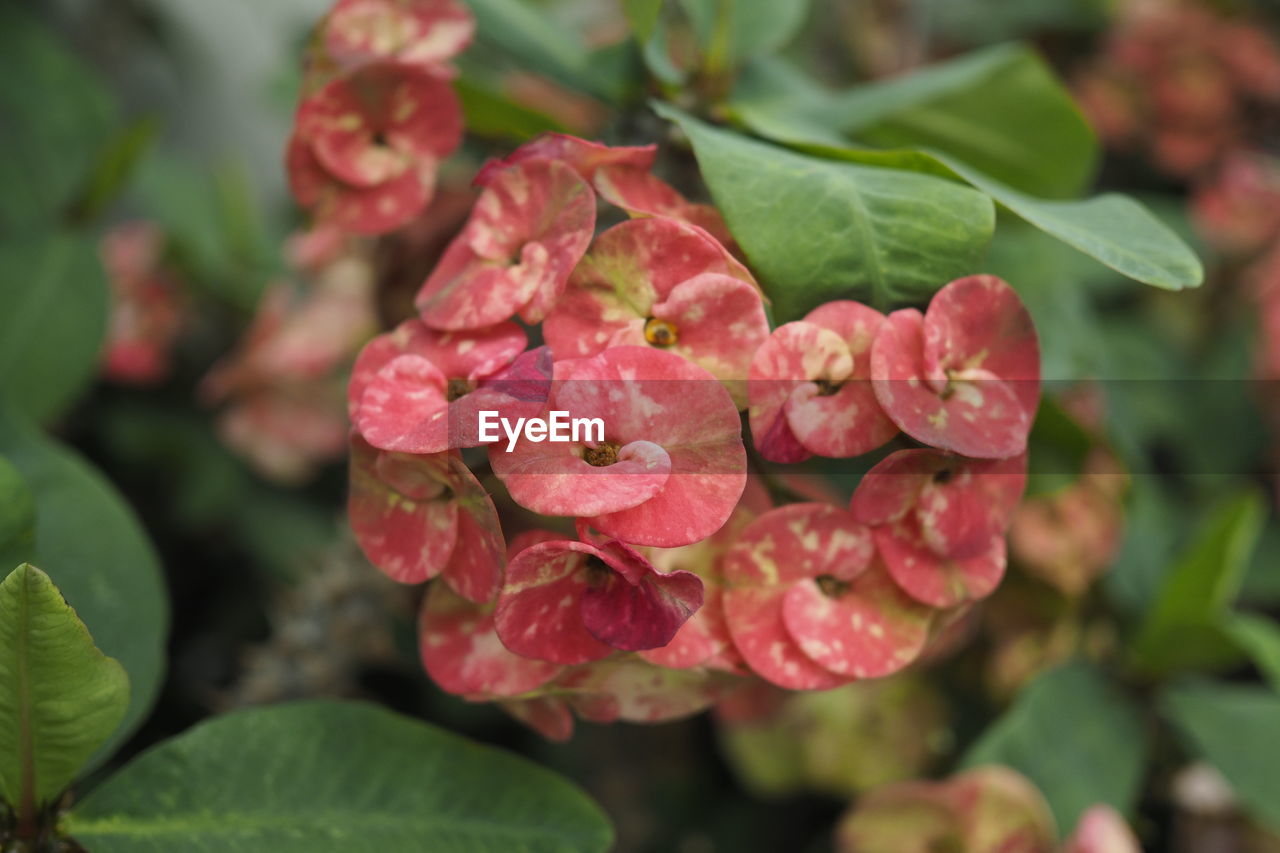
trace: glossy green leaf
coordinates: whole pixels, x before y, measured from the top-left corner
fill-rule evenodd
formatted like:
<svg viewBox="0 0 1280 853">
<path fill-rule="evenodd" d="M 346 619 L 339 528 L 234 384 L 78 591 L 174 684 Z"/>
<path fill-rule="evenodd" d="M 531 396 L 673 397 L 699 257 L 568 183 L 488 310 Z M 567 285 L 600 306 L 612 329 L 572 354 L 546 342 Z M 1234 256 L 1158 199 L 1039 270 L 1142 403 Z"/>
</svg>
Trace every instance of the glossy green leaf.
<svg viewBox="0 0 1280 853">
<path fill-rule="evenodd" d="M 1226 624 L 1226 631 L 1229 636 L 1251 660 L 1273 689 L 1280 693 L 1280 624 L 1268 617 L 1250 613 L 1235 613 L 1230 616 Z"/>
<path fill-rule="evenodd" d="M 774 313 L 780 323 L 797 318 L 817 305 L 838 298 L 855 298 L 883 311 L 905 304 L 922 303 L 950 280 L 975 270 L 995 227 L 992 203 L 980 193 L 931 176 L 826 161 L 804 156 L 708 125 L 664 105 L 657 105 L 660 114 L 679 123 L 692 142 L 703 177 L 715 201 L 773 301 Z"/>
<path fill-rule="evenodd" d="M 0 455 L 0 565 L 20 563 L 22 554 L 29 553 L 34 544 L 35 536 L 36 515 L 34 498 L 20 472 L 4 457 Z"/>
<path fill-rule="evenodd" d="M 277 853 L 421 851 L 470 853 L 522 851 L 604 851 L 611 845 L 611 829 L 597 806 L 579 789 L 536 764 L 376 707 L 352 703 L 311 702 L 236 712 L 210 720 L 144 754 L 89 795 L 65 820 L 65 830 L 94 853 L 228 853 L 250 850 Z"/>
<path fill-rule="evenodd" d="M 832 98 L 826 119 L 847 138 L 879 148 L 922 148 L 944 153 L 1017 190 L 1050 198 L 1069 197 L 1081 193 L 1092 177 L 1098 155 L 1097 140 L 1071 97 L 1039 55 L 1024 45 L 1006 45 L 976 51 L 904 76 L 855 88 Z"/>
<path fill-rule="evenodd" d="M 918 134 L 909 143 L 903 134 L 857 135 L 858 146 L 843 128 L 873 121 L 899 107 L 897 85 L 925 96 L 951 91 L 946 76 L 908 85 L 909 77 L 864 96 L 858 88 L 845 97 L 857 107 L 856 122 L 840 122 L 840 97 L 821 88 L 792 68 L 775 61 L 750 67 L 728 109 L 736 119 L 766 138 L 821 157 L 947 177 L 970 184 L 1025 221 L 1127 277 L 1164 289 L 1177 290 L 1201 285 L 1204 269 L 1194 251 L 1172 230 L 1136 200 L 1114 193 L 1088 199 L 1060 201 L 1036 196 L 1064 195 L 1069 181 L 1078 184 L 1091 167 L 1058 171 L 1059 161 L 1046 153 L 1054 144 L 1037 138 L 1041 128 L 1055 125 L 1052 119 L 1025 114 L 1018 98 L 1006 105 L 1006 114 L 1023 118 L 1008 125 L 1013 140 L 998 145 L 981 135 L 974 142 L 977 153 Z M 978 55 L 968 71 L 989 72 L 1003 56 L 1027 70 L 1033 60 L 1008 47 Z M 965 93 L 956 108 L 962 116 L 1000 98 L 988 86 L 975 93 Z M 1028 171 L 1032 153 L 1045 171 L 1038 179 Z M 864 147 L 867 143 L 910 147 Z M 966 138 L 960 131 L 964 121 L 954 127 L 958 138 Z M 1083 139 L 1071 144 L 1084 151 Z M 953 125 L 943 120 L 938 132 Z"/>
<path fill-rule="evenodd" d="M 1191 752 L 1214 766 L 1228 781 L 1247 810 L 1274 830 L 1280 830 L 1280 775 L 1275 771 L 1280 764 L 1280 694 L 1262 687 L 1229 685 L 1197 680 L 1168 687 L 1160 697 L 1160 709 L 1184 740 Z"/>
<path fill-rule="evenodd" d="M 64 234 L 0 244 L 0 396 L 35 419 L 45 421 L 59 414 L 82 390 L 96 372 L 106 323 L 108 304 L 107 284 L 93 243 L 83 236 Z"/>
<path fill-rule="evenodd" d="M 681 6 L 690 20 L 702 54 L 704 67 L 713 73 L 733 68 L 750 59 L 774 53 L 791 41 L 804 24 L 809 12 L 809 0 L 788 0 L 782 3 L 775 0 L 681 0 Z"/>
<path fill-rule="evenodd" d="M 90 755 L 100 746 L 122 720 L 128 705 L 129 679 L 120 664 L 99 652 L 88 630 L 45 573 L 25 563 L 0 582 L 0 795 L 22 815 L 34 816 L 39 808 L 57 798 L 76 776 Z"/>
<path fill-rule="evenodd" d="M 136 517 L 113 487 L 78 455 L 46 438 L 14 412 L 0 408 L 0 452 L 22 475 L 36 502 L 36 546 L 18 557 L 40 566 L 70 601 L 100 647 L 108 655 L 119 660 L 129 674 L 132 687 L 129 708 L 122 724 L 91 761 L 100 761 L 139 725 L 153 704 L 163 673 L 168 617 L 168 605 L 158 559 Z"/>
<path fill-rule="evenodd" d="M 1229 608 L 1235 598 L 1261 531 L 1265 513 L 1265 502 L 1261 494 L 1251 490 L 1239 494 L 1215 508 L 1187 549 L 1165 576 L 1159 592 L 1141 624 L 1133 642 L 1132 651 L 1135 663 L 1147 672 L 1162 673 L 1183 668 L 1211 667 L 1231 658 L 1232 650 L 1221 634 Z"/>
<path fill-rule="evenodd" d="M 116 122 L 116 107 L 104 85 L 56 35 L 47 29 L 23 3 L 0 2 L 0 56 L 4 56 L 5 74 L 0 76 L 0 188 L 0 231 L 41 231 L 61 220 L 66 207 L 87 179 L 104 138 L 110 134 Z M 0 285 L 1 295 L 8 285 Z"/>
<path fill-rule="evenodd" d="M 1021 691 L 1012 707 L 988 729 L 962 760 L 967 767 L 989 764 L 1006 764 L 1028 777 L 1047 798 L 1060 828 L 1069 831 L 1087 808 L 1101 801 L 1125 813 L 1131 812 L 1140 789 L 1149 750 L 1143 719 L 1130 697 L 1089 664 L 1073 663 L 1039 676 Z"/>
</svg>

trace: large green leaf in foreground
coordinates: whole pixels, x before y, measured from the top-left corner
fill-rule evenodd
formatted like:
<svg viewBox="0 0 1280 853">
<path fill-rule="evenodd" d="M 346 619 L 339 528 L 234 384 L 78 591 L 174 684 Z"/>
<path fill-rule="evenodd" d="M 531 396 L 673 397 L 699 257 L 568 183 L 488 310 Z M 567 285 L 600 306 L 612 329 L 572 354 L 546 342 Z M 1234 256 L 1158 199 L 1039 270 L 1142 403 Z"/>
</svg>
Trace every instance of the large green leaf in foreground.
<svg viewBox="0 0 1280 853">
<path fill-rule="evenodd" d="M 14 808 L 32 816 L 40 806 L 53 800 L 72 782 L 87 759 L 103 743 L 121 721 L 128 705 L 129 680 L 119 663 L 98 651 L 89 633 L 46 574 L 25 563 L 12 571 L 0 585 L 0 795 Z"/>
<path fill-rule="evenodd" d="M 93 853 L 229 853 L 233 851 L 395 853 L 512 853 L 516 851 L 604 851 L 613 839 L 607 820 L 595 804 L 576 787 L 532 763 L 376 707 L 351 703 L 310 702 L 237 712 L 217 718 L 147 752 L 90 794 L 64 822 L 67 831 Z"/>
<path fill-rule="evenodd" d="M 158 559 L 137 518 L 110 484 L 76 454 L 45 437 L 24 419 L 0 405 L 0 454 L 20 473 L 35 502 L 35 547 L 6 548 L 4 555 L 15 563 L 26 560 L 45 570 L 87 626 L 102 651 L 120 661 L 129 675 L 132 690 L 129 709 L 122 724 L 93 760 L 103 759 L 143 720 L 153 702 L 163 674 L 168 617 L 168 606 Z"/>
<path fill-rule="evenodd" d="M 797 319 L 809 310 L 832 299 L 855 298 L 881 310 L 925 301 L 948 281 L 976 270 L 994 230 L 994 206 L 984 194 L 944 179 L 908 171 L 883 169 L 808 157 L 705 124 L 672 108 L 657 104 L 659 113 L 679 123 L 692 142 L 702 175 L 734 235 L 762 280 L 779 322 Z"/>
</svg>

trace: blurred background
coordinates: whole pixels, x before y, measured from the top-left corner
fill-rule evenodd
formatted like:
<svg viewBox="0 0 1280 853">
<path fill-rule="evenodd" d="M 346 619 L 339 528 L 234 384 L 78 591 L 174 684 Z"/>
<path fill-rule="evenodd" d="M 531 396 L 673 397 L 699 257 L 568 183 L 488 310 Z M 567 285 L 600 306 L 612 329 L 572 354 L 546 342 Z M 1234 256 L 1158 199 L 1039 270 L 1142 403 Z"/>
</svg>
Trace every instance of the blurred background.
<svg viewBox="0 0 1280 853">
<path fill-rule="evenodd" d="M 543 26 L 578 34 L 601 61 L 634 67 L 635 90 L 620 103 L 573 91 L 481 22 L 477 44 L 459 60 L 468 142 L 443 168 L 438 198 L 419 222 L 375 243 L 334 247 L 304 237 L 282 164 L 309 31 L 328 9 L 325 0 L 0 0 L 0 385 L 119 490 L 153 544 L 169 599 L 168 664 L 153 707 L 117 760 L 225 709 L 308 696 L 362 697 L 533 757 L 584 785 L 616 820 L 620 851 L 822 850 L 853 795 L 886 782 L 939 773 L 1040 673 L 1074 656 L 1106 659 L 1125 615 L 1147 603 L 1171 568 L 1192 559 L 1224 511 L 1274 505 L 1280 348 L 1280 3 L 1148 0 L 817 0 L 786 58 L 832 87 L 882 78 L 981 47 L 1015 39 L 1034 43 L 1071 90 L 1105 146 L 1095 189 L 1134 193 L 1199 251 L 1210 275 L 1202 290 L 1173 294 L 1127 285 L 1096 263 L 1009 227 L 991 248 L 990 266 L 1016 281 L 1043 331 L 1046 378 L 1083 474 L 1044 488 L 1023 507 L 1012 534 L 1013 572 L 997 594 L 955 629 L 955 642 L 901 676 L 809 697 L 763 692 L 686 721 L 655 726 L 581 724 L 572 742 L 551 745 L 489 704 L 469 704 L 435 689 L 417 663 L 413 620 L 419 590 L 397 586 L 367 565 L 345 527 L 345 374 L 363 341 L 407 315 L 414 290 L 467 213 L 475 167 L 545 129 L 633 144 L 663 137 L 663 125 L 641 107 L 647 86 L 618 5 L 608 0 L 560 0 L 531 4 Z M 1277 850 L 1280 842 L 1257 825 L 1219 774 L 1173 746 L 1159 752 L 1135 825 L 1154 850 Z M 1238 606 L 1265 621 L 1280 609 L 1280 527 L 1272 510 L 1230 558 L 1239 563 Z M 1210 667 L 1228 681 L 1256 682 L 1257 664 L 1226 653 Z M 121 591 L 111 606 L 126 610 L 152 593 Z M 691 159 L 674 153 L 667 170 L 688 173 Z M 92 518 L 66 535 L 94 537 Z M 136 622 L 164 631 L 162 614 Z"/>
</svg>

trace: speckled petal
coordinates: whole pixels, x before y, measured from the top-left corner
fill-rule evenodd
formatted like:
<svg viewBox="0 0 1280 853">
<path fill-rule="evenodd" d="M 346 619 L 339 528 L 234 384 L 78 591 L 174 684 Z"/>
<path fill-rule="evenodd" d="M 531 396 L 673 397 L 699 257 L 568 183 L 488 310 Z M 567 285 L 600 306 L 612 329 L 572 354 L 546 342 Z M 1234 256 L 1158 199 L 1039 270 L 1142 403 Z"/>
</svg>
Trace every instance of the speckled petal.
<svg viewBox="0 0 1280 853">
<path fill-rule="evenodd" d="M 418 454 L 438 453 L 449 449 L 447 378 L 427 359 L 414 355 L 401 355 L 393 359 L 380 369 L 367 384 L 353 419 L 354 425 L 366 441 L 379 449 Z"/>
<path fill-rule="evenodd" d="M 873 388 L 882 410 L 907 434 L 926 444 L 968 456 L 983 458 L 1004 458 L 1024 452 L 1033 413 L 1028 411 L 1012 387 L 993 375 L 977 370 L 966 371 L 965 378 L 952 381 L 949 388 L 934 387 L 946 380 L 926 372 L 923 335 L 924 319 L 914 308 L 892 313 L 882 325 L 873 345 L 871 367 Z"/>
<path fill-rule="evenodd" d="M 413 457 L 379 452 L 356 434 L 351 439 L 350 485 L 348 512 L 353 535 L 370 561 L 393 579 L 406 583 L 421 582 L 439 574 L 448 563 L 457 541 L 458 510 L 444 486 L 448 479 L 449 460 L 445 454 L 426 457 Z"/>
<path fill-rule="evenodd" d="M 921 490 L 945 465 L 950 456 L 928 449 L 903 449 L 890 454 L 874 466 L 862 477 L 851 500 L 850 511 L 859 522 L 869 525 L 889 524 L 902 518 L 915 507 Z"/>
<path fill-rule="evenodd" d="M 1009 525 L 1025 487 L 1025 454 L 1005 460 L 978 461 L 954 457 L 942 460 L 944 467 L 924 484 L 917 500 L 916 513 L 924 542 L 936 553 L 954 559 L 964 559 L 977 556 L 987 550 L 992 539 L 1002 535 Z"/>
<path fill-rule="evenodd" d="M 329 57 L 341 67 L 348 68 L 379 59 L 390 58 L 432 68 L 460 53 L 470 43 L 475 27 L 474 21 L 464 4 L 451 0 L 338 0 L 323 23 L 323 42 Z"/>
<path fill-rule="evenodd" d="M 496 509 L 488 493 L 457 454 L 450 458 L 450 485 L 457 508 L 457 542 L 450 558 L 442 573 L 443 580 L 458 594 L 475 602 L 484 603 L 493 601 L 501 588 L 506 556 L 506 546 Z"/>
<path fill-rule="evenodd" d="M 1006 565 L 1006 546 L 1003 536 L 994 537 L 985 551 L 967 559 L 954 560 L 939 556 L 926 546 L 916 518 L 910 515 L 894 524 L 873 528 L 877 548 L 895 582 L 912 597 L 921 602 L 937 608 L 948 608 L 989 595 L 1002 579 Z"/>
<path fill-rule="evenodd" d="M 458 596 L 447 586 L 438 582 L 432 585 L 424 601 L 419 622 L 419 650 L 426 671 L 441 688 L 457 695 L 486 698 L 515 696 L 536 689 L 556 677 L 563 669 L 559 665 L 522 657 L 511 652 L 502 644 L 494 630 L 493 606 L 474 603 Z"/>
<path fill-rule="evenodd" d="M 443 329 L 479 328 L 505 320 L 517 313 L 528 323 L 540 322 L 563 291 L 568 278 L 589 245 L 594 231 L 595 203 L 591 189 L 573 169 L 558 162 L 536 159 L 519 163 L 496 174 L 477 201 L 467 225 L 450 245 L 419 293 L 416 304 L 426 325 Z"/>
<path fill-rule="evenodd" d="M 839 594 L 828 596 L 813 579 L 798 582 L 787 591 L 782 608 L 784 622 L 790 635 L 802 651 L 820 666 L 837 674 L 859 678 L 876 678 L 897 672 L 917 658 L 928 640 L 933 611 L 910 598 L 897 587 L 882 567 L 876 567 L 859 575 Z"/>
<path fill-rule="evenodd" d="M 561 133 L 545 133 L 522 145 L 504 159 L 490 161 L 482 167 L 474 182 L 478 186 L 485 186 L 504 169 L 530 159 L 560 160 L 573 168 L 584 180 L 594 181 L 600 169 L 615 167 L 636 168 L 646 170 L 652 166 L 656 156 L 657 145 L 613 147 Z"/>
<path fill-rule="evenodd" d="M 618 452 L 618 462 L 606 467 L 593 466 L 584 460 L 577 445 L 566 443 L 535 443 L 522 439 L 508 453 L 505 438 L 490 447 L 490 461 L 494 472 L 504 483 L 513 500 L 527 509 L 547 515 L 590 516 L 632 508 L 651 499 L 662 491 L 672 472 L 673 462 L 667 451 L 653 442 L 637 441 L 622 446 Z"/>
<path fill-rule="evenodd" d="M 589 587 L 585 566 L 587 558 L 599 554 L 590 544 L 568 541 L 538 543 L 517 554 L 508 564 L 503 588 L 499 595 L 495 616 L 496 631 L 505 646 L 518 655 L 561 664 L 577 664 L 602 659 L 616 650 L 593 637 L 583 625 L 581 610 L 582 597 Z"/>
<path fill-rule="evenodd" d="M 757 450 L 768 460 L 785 463 L 803 461 L 812 451 L 801 442 L 786 415 L 787 402 L 799 388 L 818 380 L 843 381 L 853 369 L 853 361 L 847 347 L 836 333 L 806 322 L 793 322 L 778 327 L 756 351 L 750 363 L 748 393 L 750 426 Z"/>
<path fill-rule="evenodd" d="M 754 354 L 769 336 L 769 328 L 759 290 L 738 278 L 707 272 L 676 285 L 665 299 L 653 306 L 650 316 L 667 323 L 676 330 L 677 342 L 667 350 L 679 354 L 721 380 L 745 380 Z"/>
</svg>

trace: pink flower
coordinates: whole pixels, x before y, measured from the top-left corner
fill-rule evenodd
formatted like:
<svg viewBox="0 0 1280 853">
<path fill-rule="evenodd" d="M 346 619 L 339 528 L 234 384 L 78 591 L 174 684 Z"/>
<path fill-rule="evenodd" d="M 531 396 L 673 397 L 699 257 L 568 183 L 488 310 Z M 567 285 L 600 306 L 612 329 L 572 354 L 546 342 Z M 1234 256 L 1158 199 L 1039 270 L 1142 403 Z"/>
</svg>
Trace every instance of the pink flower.
<svg viewBox="0 0 1280 853">
<path fill-rule="evenodd" d="M 556 362 L 547 409 L 567 412 L 570 418 L 599 418 L 603 423 L 605 441 L 535 442 L 522 437 L 509 452 L 492 446 L 489 452 L 493 469 L 516 502 L 537 513 L 582 517 L 603 534 L 636 544 L 670 548 L 698 541 L 719 530 L 733 510 L 745 486 L 746 462 L 737 410 L 727 391 L 706 372 L 672 353 L 642 347 L 616 347 L 592 358 Z"/>
<path fill-rule="evenodd" d="M 507 649 L 498 638 L 494 625 L 494 603 L 479 604 L 459 596 L 447 585 L 436 583 L 431 585 L 423 604 L 419 625 L 419 646 L 421 658 L 428 674 L 445 691 L 476 700 L 514 697 L 533 691 L 555 678 L 563 670 L 560 665 L 516 655 Z"/>
<path fill-rule="evenodd" d="M 474 331 L 444 332 L 430 329 L 414 318 L 369 342 L 356 361 L 348 389 L 351 420 L 367 442 L 383 450 L 425 454 L 477 445 L 477 414 L 480 409 L 497 405 L 487 393 L 475 393 L 483 381 L 508 368 L 524 350 L 527 335 L 516 323 L 506 322 Z"/>
<path fill-rule="evenodd" d="M 360 234 L 376 234 L 396 229 L 421 213 L 433 196 L 438 164 L 458 147 L 463 133 L 460 106 L 447 79 L 413 65 L 384 61 L 364 65 L 324 85 L 301 102 L 286 155 L 291 187 L 299 204 L 313 211 L 318 220 Z"/>
<path fill-rule="evenodd" d="M 879 312 L 853 301 L 834 301 L 817 308 L 800 321 L 784 324 L 757 350 L 751 363 L 749 388 L 751 432 L 757 448 L 767 460 L 786 463 L 803 461 L 813 454 L 835 458 L 857 456 L 881 446 L 897 434 L 897 428 L 881 409 L 870 382 L 872 343 L 885 318 Z"/>
<path fill-rule="evenodd" d="M 171 351 L 182 328 L 182 315 L 176 283 L 160 264 L 165 238 L 154 224 L 139 221 L 118 226 L 104 236 L 100 248 L 101 259 L 111 286 L 111 307 L 103 354 L 102 371 L 109 379 L 128 384 L 152 384 L 164 379 L 170 368 Z"/>
<path fill-rule="evenodd" d="M 654 217 L 627 221 L 603 233 L 571 277 L 567 291 L 546 320 L 543 332 L 557 359 L 595 355 L 611 347 L 626 345 L 646 346 L 677 353 L 722 380 L 744 380 L 752 354 L 769 334 L 761 296 L 749 272 L 705 231 L 673 219 Z"/>
<path fill-rule="evenodd" d="M 606 657 L 618 650 L 631 651 L 661 647 L 669 642 L 679 628 L 702 604 L 702 584 L 696 575 L 688 572 L 659 573 L 632 548 L 614 540 L 597 545 L 566 540 L 538 543 L 518 553 L 509 563 L 495 614 L 495 629 L 504 646 L 519 655 L 560 664 L 584 663 Z"/>
<path fill-rule="evenodd" d="M 476 602 L 492 601 L 500 586 L 505 547 L 495 508 L 487 493 L 455 452 L 418 456 L 379 451 L 354 434 L 351 440 L 351 481 L 348 508 L 353 533 L 369 560 L 391 578 L 404 583 L 418 583 L 440 575 L 459 595 Z"/>
<path fill-rule="evenodd" d="M 1005 572 L 1005 533 L 1025 487 L 1025 456 L 993 461 L 967 459 L 930 449 L 896 451 L 866 473 L 853 496 L 850 511 L 855 519 L 872 527 L 878 551 L 895 582 L 914 599 L 937 608 L 949 608 L 990 594 Z"/>
<path fill-rule="evenodd" d="M 380 60 L 392 59 L 433 70 L 463 51 L 473 38 L 475 23 L 466 6 L 454 0 L 338 0 L 321 24 L 321 40 L 328 59 L 345 69 Z"/>
<path fill-rule="evenodd" d="M 907 434 L 926 444 L 963 455 L 984 458 L 1006 458 L 1023 453 L 1039 399 L 1039 349 L 1033 322 L 1015 291 L 997 276 L 977 275 L 952 281 L 935 294 L 925 315 L 912 308 L 893 312 L 881 327 L 871 349 L 871 374 L 875 394 L 884 412 Z"/>
<path fill-rule="evenodd" d="M 764 679 L 787 689 L 828 689 L 854 679 L 883 676 L 903 668 L 920 654 L 927 640 L 932 611 L 904 595 L 875 560 L 871 533 L 840 508 L 818 503 L 801 503 L 770 510 L 748 526 L 724 558 L 724 608 L 733 640 L 749 666 Z"/>
<path fill-rule="evenodd" d="M 463 231 L 454 239 L 416 297 L 423 323 L 438 329 L 474 329 L 500 322 L 518 313 L 526 323 L 539 323 L 562 293 L 571 272 L 585 252 L 594 232 L 595 200 L 589 186 L 572 168 L 554 160 L 529 159 L 495 173 L 481 194 Z"/>
</svg>

